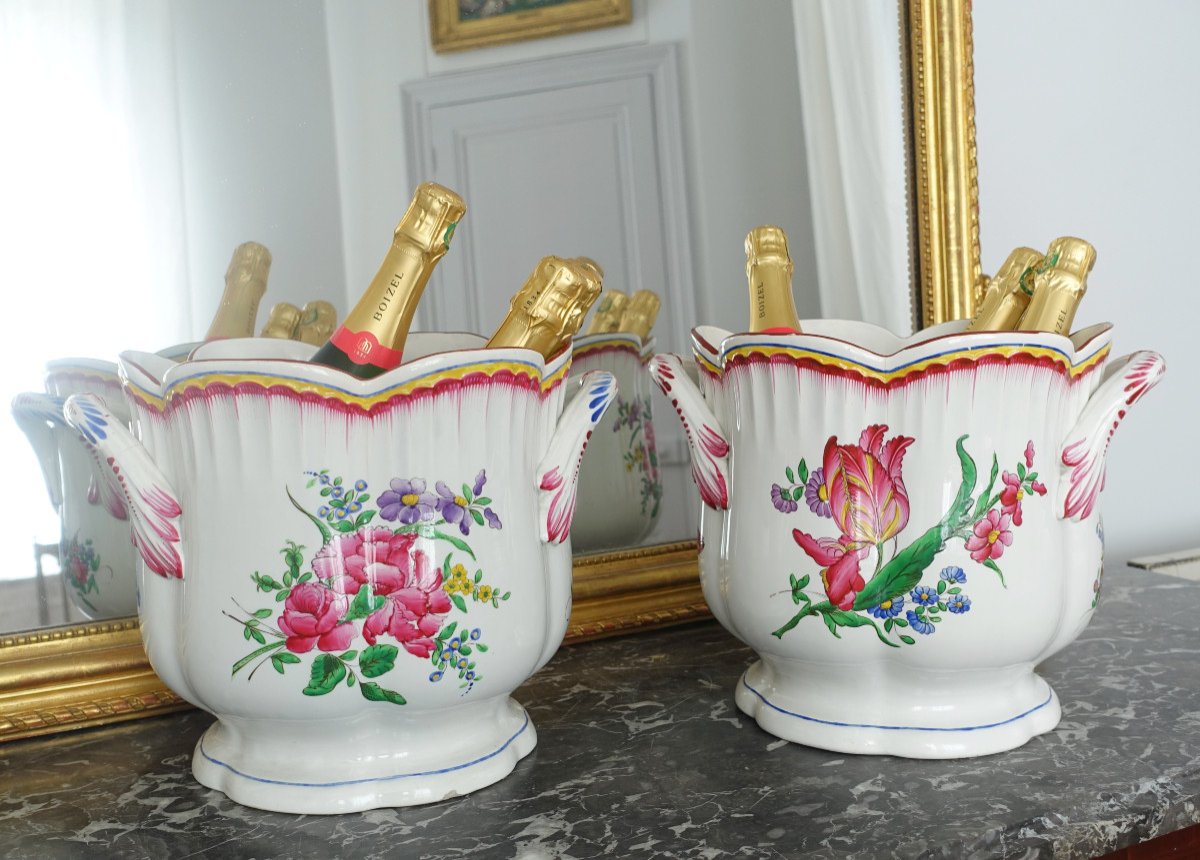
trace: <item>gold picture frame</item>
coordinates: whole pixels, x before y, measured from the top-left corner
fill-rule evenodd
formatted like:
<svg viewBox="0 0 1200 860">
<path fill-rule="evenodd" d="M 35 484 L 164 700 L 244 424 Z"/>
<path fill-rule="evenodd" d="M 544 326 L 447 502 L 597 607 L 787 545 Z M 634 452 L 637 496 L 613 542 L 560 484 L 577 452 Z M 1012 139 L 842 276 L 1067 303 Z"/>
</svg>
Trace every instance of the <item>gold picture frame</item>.
<svg viewBox="0 0 1200 860">
<path fill-rule="evenodd" d="M 629 23 L 632 19 L 632 0 L 562 0 L 528 8 L 516 8 L 476 19 L 465 19 L 462 14 L 462 0 L 429 0 L 430 29 L 433 49 L 439 53 L 458 51 Z M 516 0 L 515 6 L 522 6 L 521 0 Z"/>
<path fill-rule="evenodd" d="M 927 325 L 969 315 L 980 270 L 969 0 L 906 0 L 901 6 L 908 62 L 908 140 L 912 210 L 913 287 L 918 320 Z M 162 714 L 189 707 L 154 674 L 143 651 L 135 618 L 71 626 L 0 637 L 0 741 Z M 701 594 L 695 544 L 684 542 L 575 558 L 572 608 L 566 642 L 575 642 L 709 617 Z"/>
</svg>

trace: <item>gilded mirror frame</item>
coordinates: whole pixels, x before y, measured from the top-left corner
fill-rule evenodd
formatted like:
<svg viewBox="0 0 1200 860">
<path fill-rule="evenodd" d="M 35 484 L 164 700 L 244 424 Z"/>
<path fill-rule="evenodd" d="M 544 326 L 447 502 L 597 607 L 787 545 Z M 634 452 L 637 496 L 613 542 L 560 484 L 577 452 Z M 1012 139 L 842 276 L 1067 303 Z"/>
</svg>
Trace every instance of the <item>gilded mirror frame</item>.
<svg viewBox="0 0 1200 860">
<path fill-rule="evenodd" d="M 906 105 L 912 278 L 915 320 L 922 326 L 971 315 L 980 271 L 970 0 L 908 0 L 901 5 L 908 98 Z M 136 619 L 128 618 L 0 636 L 0 742 L 190 708 L 155 676 L 142 648 Z M 573 642 L 709 617 L 699 584 L 695 544 L 681 542 L 576 558 L 574 567 L 573 608 L 565 641 Z"/>
</svg>

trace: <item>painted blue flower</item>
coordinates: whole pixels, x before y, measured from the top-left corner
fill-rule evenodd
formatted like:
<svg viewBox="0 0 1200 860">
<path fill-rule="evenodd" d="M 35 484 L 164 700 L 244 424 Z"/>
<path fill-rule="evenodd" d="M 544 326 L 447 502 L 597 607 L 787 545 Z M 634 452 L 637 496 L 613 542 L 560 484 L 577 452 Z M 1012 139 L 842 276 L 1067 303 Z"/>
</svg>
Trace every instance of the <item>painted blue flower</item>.
<svg viewBox="0 0 1200 860">
<path fill-rule="evenodd" d="M 344 520 L 348 516 L 348 512 L 345 507 L 337 508 L 334 515 L 336 520 Z"/>
<path fill-rule="evenodd" d="M 957 583 L 961 584 L 966 582 L 966 575 L 963 568 L 954 565 L 943 568 L 939 576 L 941 580 L 947 581 L 949 583 Z"/>
<path fill-rule="evenodd" d="M 344 493 L 344 489 L 340 486 L 334 486 L 331 491 L 331 496 L 336 499 L 341 497 Z"/>
<path fill-rule="evenodd" d="M 881 619 L 885 619 L 894 617 L 900 613 L 903 609 L 905 601 L 903 596 L 897 596 L 897 597 L 884 601 L 878 605 L 869 609 L 868 612 L 875 617 Z"/>
<path fill-rule="evenodd" d="M 457 651 L 461 645 L 461 641 L 457 636 L 449 640 L 448 649 L 451 651 Z"/>
<path fill-rule="evenodd" d="M 919 616 L 914 610 L 909 610 L 906 614 L 906 618 L 911 628 L 916 632 L 923 635 L 927 635 L 932 634 L 935 630 L 935 626 L 931 623 Z"/>
<path fill-rule="evenodd" d="M 355 501 L 350 504 L 346 509 L 351 513 L 356 513 L 360 511 L 363 507 L 361 502 Z"/>
<path fill-rule="evenodd" d="M 329 485 L 330 481 L 329 475 L 324 473 L 319 476 L 320 483 L 323 485 Z"/>
<path fill-rule="evenodd" d="M 446 650 L 441 653 L 441 660 L 444 662 L 452 660 L 454 656 L 454 652 L 449 649 Z"/>
<path fill-rule="evenodd" d="M 918 586 L 910 593 L 910 597 L 914 603 L 920 606 L 933 606 L 937 604 L 939 599 L 938 594 L 935 588 L 927 586 Z"/>
<path fill-rule="evenodd" d="M 368 483 L 364 480 L 360 479 L 355 483 L 354 488 L 357 492 L 361 492 L 367 489 Z"/>
<path fill-rule="evenodd" d="M 472 669 L 471 671 L 466 672 L 465 679 L 469 681 L 473 681 L 475 677 L 475 673 Z"/>
<path fill-rule="evenodd" d="M 330 507 L 323 505 L 319 507 L 317 512 L 319 517 L 323 518 L 327 518 L 330 512 Z"/>
<path fill-rule="evenodd" d="M 435 671 L 430 674 L 429 679 L 431 682 L 435 682 L 440 681 L 443 676 L 442 671 L 438 670 L 440 671 Z"/>
<path fill-rule="evenodd" d="M 969 611 L 971 607 L 971 601 L 965 594 L 958 594 L 956 595 L 951 595 L 949 600 L 947 600 L 947 607 L 950 612 L 960 614 Z"/>
<path fill-rule="evenodd" d="M 465 657 L 461 657 L 457 664 L 457 668 L 462 669 L 466 669 L 468 665 L 468 659 Z"/>
<path fill-rule="evenodd" d="M 475 628 L 470 631 L 469 637 L 472 641 L 476 641 L 480 638 L 481 634 L 481 628 Z"/>
</svg>

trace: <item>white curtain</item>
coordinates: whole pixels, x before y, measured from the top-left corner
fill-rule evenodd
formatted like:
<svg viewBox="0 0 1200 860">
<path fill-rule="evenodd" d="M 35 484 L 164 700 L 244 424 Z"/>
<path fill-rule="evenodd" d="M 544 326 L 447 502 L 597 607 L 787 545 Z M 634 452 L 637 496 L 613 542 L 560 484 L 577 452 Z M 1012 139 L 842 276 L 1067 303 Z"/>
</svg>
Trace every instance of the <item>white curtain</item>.
<svg viewBox="0 0 1200 860">
<path fill-rule="evenodd" d="M 821 309 L 824 317 L 867 320 L 905 335 L 912 329 L 903 115 L 904 90 L 900 50 L 900 21 L 897 0 L 793 0 L 799 75 L 812 198 Z"/>
<path fill-rule="evenodd" d="M 0 0 L 0 245 L 0 276 L 6 307 L 4 332 L 0 339 L 0 409 L 22 390 L 41 390 L 44 362 L 55 357 L 82 356 L 111 360 L 124 348 L 153 350 L 183 340 L 191 327 L 186 303 L 182 186 L 169 5 L 163 0 Z M 57 530 L 31 450 L 11 420 L 1 420 L 0 445 L 13 456 L 6 491 L 0 495 L 0 522 L 9 541 L 57 542 Z"/>
</svg>

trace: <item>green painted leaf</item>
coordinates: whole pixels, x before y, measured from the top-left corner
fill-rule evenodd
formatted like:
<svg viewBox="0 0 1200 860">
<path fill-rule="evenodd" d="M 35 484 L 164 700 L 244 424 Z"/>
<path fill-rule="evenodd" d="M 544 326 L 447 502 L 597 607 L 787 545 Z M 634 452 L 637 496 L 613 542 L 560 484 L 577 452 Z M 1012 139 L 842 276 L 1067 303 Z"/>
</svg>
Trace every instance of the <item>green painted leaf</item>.
<svg viewBox="0 0 1200 860">
<path fill-rule="evenodd" d="M 361 587 L 355 595 L 345 616 L 340 622 L 364 619 L 368 617 L 373 610 L 372 606 L 373 602 L 370 584 L 368 584 Z"/>
<path fill-rule="evenodd" d="M 286 590 L 281 590 L 276 593 L 275 598 L 276 602 L 282 602 L 286 600 L 289 595 L 290 591 Z"/>
<path fill-rule="evenodd" d="M 375 682 L 363 682 L 359 688 L 363 697 L 371 701 L 383 701 L 390 702 L 397 705 L 405 705 L 406 701 L 403 696 L 396 692 L 383 688 Z"/>
<path fill-rule="evenodd" d="M 344 652 L 337 656 L 344 661 L 352 661 L 356 657 L 358 652 L 353 649 Z"/>
<path fill-rule="evenodd" d="M 331 488 L 325 486 L 320 492 L 321 497 L 327 497 L 332 493 Z"/>
<path fill-rule="evenodd" d="M 912 645 L 916 642 L 913 637 L 901 634 L 899 638 L 903 642 L 908 645 Z"/>
<path fill-rule="evenodd" d="M 480 583 L 483 577 L 482 570 L 480 569 L 475 572 L 474 579 L 474 583 Z"/>
<path fill-rule="evenodd" d="M 271 663 L 273 667 L 278 673 L 283 674 L 285 673 L 284 662 L 281 658 L 281 654 L 276 654 L 271 656 Z"/>
<path fill-rule="evenodd" d="M 377 643 L 366 648 L 359 659 L 358 666 L 364 676 L 374 678 L 392 670 L 399 649 L 394 646 L 382 643 Z"/>
<path fill-rule="evenodd" d="M 462 486 L 462 493 L 464 500 L 465 498 L 469 504 L 473 498 L 470 486 L 465 483 Z"/>
<path fill-rule="evenodd" d="M 248 641 L 251 637 L 251 628 L 248 626 L 244 626 L 243 631 L 244 639 Z"/>
<path fill-rule="evenodd" d="M 911 544 L 899 552 L 872 577 L 856 597 L 852 608 L 859 610 L 867 610 L 881 603 L 910 591 L 919 583 L 925 571 L 932 563 L 935 557 L 945 546 L 940 524 L 931 528 Z"/>
<path fill-rule="evenodd" d="M 997 456 L 993 453 L 993 462 L 988 483 L 985 490 L 981 493 L 972 516 L 972 520 L 978 520 L 989 507 L 988 502 L 991 496 L 991 493 L 998 475 L 999 469 Z"/>
<path fill-rule="evenodd" d="M 440 640 L 448 639 L 458 627 L 458 621 L 453 621 L 445 627 L 437 634 L 436 638 Z"/>
<path fill-rule="evenodd" d="M 328 543 L 332 536 L 327 524 L 315 516 L 297 502 L 291 494 L 289 489 L 287 491 L 288 497 L 293 506 L 299 511 L 315 525 L 321 535 L 323 544 Z M 326 494 L 327 489 L 322 491 L 322 495 Z"/>
<path fill-rule="evenodd" d="M 1025 478 L 1026 481 L 1031 482 L 1037 479 L 1039 472 L 1033 471 L 1027 474 Z"/>
<path fill-rule="evenodd" d="M 299 576 L 298 581 L 299 583 L 303 583 L 308 581 L 313 578 L 313 572 L 305 572 Z"/>
<path fill-rule="evenodd" d="M 471 654 L 473 649 L 468 645 L 464 644 L 461 645 L 459 650 L 462 655 L 467 656 Z"/>
<path fill-rule="evenodd" d="M 286 644 L 285 640 L 281 640 L 274 642 L 259 648 L 237 661 L 233 666 L 231 670 L 231 676 L 235 675 L 241 669 L 259 657 L 273 650 L 281 648 Z M 288 659 L 284 662 L 291 662 Z"/>
<path fill-rule="evenodd" d="M 1023 481 L 1026 476 L 1026 469 L 1023 463 L 1017 463 L 1017 470 L 1018 478 Z"/>
<path fill-rule="evenodd" d="M 790 466 L 786 468 L 785 472 L 789 483 L 794 484 L 795 482 L 795 474 L 792 468 Z"/>
<path fill-rule="evenodd" d="M 884 628 L 886 632 L 891 632 L 894 626 L 894 618 L 887 618 L 884 623 Z"/>
<path fill-rule="evenodd" d="M 485 523 L 484 518 L 481 512 L 474 508 L 470 508 L 469 511 L 473 520 L 475 521 L 478 526 L 483 526 Z"/>
<path fill-rule="evenodd" d="M 297 664 L 301 662 L 301 659 L 296 655 L 290 652 L 286 651 L 276 655 L 280 662 L 287 664 Z"/>
<path fill-rule="evenodd" d="M 266 640 L 263 634 L 260 630 L 251 628 L 247 628 L 250 632 L 252 637 L 260 644 L 266 644 Z"/>
<path fill-rule="evenodd" d="M 1006 587 L 1006 585 L 1003 574 L 999 566 L 992 559 L 988 559 L 983 562 L 984 566 L 994 571 L 999 576 L 1002 586 Z"/>
<path fill-rule="evenodd" d="M 451 600 L 456 607 L 461 611 L 465 613 L 467 610 L 465 603 L 461 595 L 454 594 L 456 595 L 451 595 Z"/>
<path fill-rule="evenodd" d="M 503 601 L 507 601 L 511 595 L 511 592 L 505 592 L 502 597 L 498 598 Z"/>
<path fill-rule="evenodd" d="M 433 538 L 445 541 L 456 547 L 458 549 L 466 553 L 474 560 L 475 555 L 466 542 L 454 536 L 445 533 L 437 529 L 433 529 L 430 534 Z"/>
<path fill-rule="evenodd" d="M 325 695 L 332 691 L 345 677 L 347 672 L 345 664 L 336 656 L 328 653 L 322 653 L 315 658 L 311 667 L 310 682 L 302 691 L 304 695 L 313 696 Z"/>
<path fill-rule="evenodd" d="M 957 594 L 961 593 L 962 588 L 958 587 L 954 587 L 949 589 L 949 593 L 952 594 Z"/>
<path fill-rule="evenodd" d="M 343 520 L 336 523 L 333 527 L 338 531 L 344 533 L 354 532 L 356 528 L 353 522 L 347 520 Z"/>
<path fill-rule="evenodd" d="M 373 511 L 361 511 L 355 519 L 355 527 L 360 528 L 368 522 L 373 516 L 375 512 Z"/>
<path fill-rule="evenodd" d="M 937 584 L 937 592 L 942 595 L 946 590 L 947 586 L 947 582 L 944 580 L 939 580 Z"/>
<path fill-rule="evenodd" d="M 485 653 L 489 650 L 487 646 L 480 642 L 477 642 L 476 649 L 480 652 Z"/>
<path fill-rule="evenodd" d="M 885 637 L 874 620 L 858 613 L 835 609 L 824 613 L 827 620 L 827 627 L 830 622 L 839 627 L 870 627 L 874 629 L 879 639 L 886 644 L 893 647 L 898 647 Z"/>
<path fill-rule="evenodd" d="M 340 476 L 333 479 L 333 486 L 341 486 L 344 480 Z"/>
<path fill-rule="evenodd" d="M 947 611 L 947 607 L 945 603 L 939 602 L 937 605 L 937 609 L 940 611 Z"/>
<path fill-rule="evenodd" d="M 807 484 L 810 476 L 808 468 L 804 459 L 802 459 L 798 465 L 799 484 Z"/>
<path fill-rule="evenodd" d="M 346 680 L 346 686 L 351 687 L 355 686 L 356 680 L 356 676 L 352 673 L 348 673 Z"/>
<path fill-rule="evenodd" d="M 489 497 L 484 496 L 480 496 L 474 500 L 474 504 L 481 506 L 486 506 L 492 504 L 493 500 Z"/>
<path fill-rule="evenodd" d="M 252 614 L 258 619 L 264 619 L 269 617 L 273 614 L 273 610 L 265 608 L 257 610 Z"/>
</svg>

